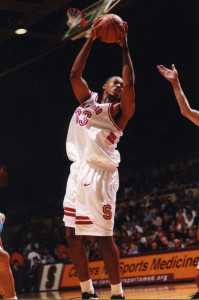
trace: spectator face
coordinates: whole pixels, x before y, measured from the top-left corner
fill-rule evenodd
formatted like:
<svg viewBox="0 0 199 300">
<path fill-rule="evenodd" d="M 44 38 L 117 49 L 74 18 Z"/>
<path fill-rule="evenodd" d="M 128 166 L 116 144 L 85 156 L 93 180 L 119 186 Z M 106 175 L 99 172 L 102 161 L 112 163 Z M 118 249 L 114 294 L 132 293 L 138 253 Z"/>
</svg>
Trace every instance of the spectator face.
<svg viewBox="0 0 199 300">
<path fill-rule="evenodd" d="M 38 264 L 38 259 L 39 258 L 35 257 L 33 259 L 34 264 Z"/>
<path fill-rule="evenodd" d="M 188 226 L 189 225 L 185 224 L 183 226 L 183 232 L 187 232 L 188 230 Z"/>
<path fill-rule="evenodd" d="M 135 222 L 136 220 L 136 215 L 133 215 L 132 218 L 132 222 Z"/>
<path fill-rule="evenodd" d="M 190 220 L 192 219 L 192 217 L 191 213 L 187 213 L 187 219 Z"/>
<path fill-rule="evenodd" d="M 133 252 L 134 251 L 136 250 L 136 244 L 135 243 L 131 243 L 130 248 Z"/>
<path fill-rule="evenodd" d="M 165 221 L 169 221 L 169 217 L 167 213 L 164 213 L 163 217 Z"/>
<path fill-rule="evenodd" d="M 172 232 L 170 236 L 171 240 L 174 240 L 176 237 L 174 232 L 173 233 Z"/>
<path fill-rule="evenodd" d="M 133 235 L 137 235 L 137 231 L 138 232 L 136 228 L 133 228 L 132 231 Z"/>
<path fill-rule="evenodd" d="M 66 252 L 62 252 L 61 257 L 63 260 L 67 258 L 67 256 Z"/>
<path fill-rule="evenodd" d="M 184 217 L 181 215 L 179 215 L 177 219 L 179 220 L 177 221 L 181 223 L 184 222 Z"/>
<path fill-rule="evenodd" d="M 19 264 L 18 260 L 14 260 L 13 262 L 13 266 L 14 268 L 18 268 Z"/>
<path fill-rule="evenodd" d="M 172 224 L 171 226 L 170 224 L 169 229 L 170 232 L 174 232 L 175 230 L 174 226 Z"/>
<path fill-rule="evenodd" d="M 181 208 L 179 209 L 178 210 L 178 214 L 181 215 L 182 215 L 183 212 Z"/>
<path fill-rule="evenodd" d="M 127 227 L 124 223 L 121 227 L 122 231 L 127 231 Z"/>
<path fill-rule="evenodd" d="M 146 238 L 148 243 L 152 243 L 152 238 L 153 237 L 149 236 Z"/>
<path fill-rule="evenodd" d="M 181 243 L 179 239 L 175 239 L 173 242 L 175 246 L 175 248 L 180 248 Z"/>
<path fill-rule="evenodd" d="M 189 237 L 191 238 L 195 238 L 195 234 L 193 230 L 189 230 Z"/>
<path fill-rule="evenodd" d="M 162 244 L 166 246 L 168 244 L 168 240 L 166 236 L 162 237 L 161 240 Z"/>
<path fill-rule="evenodd" d="M 153 250 L 157 250 L 157 243 L 156 242 L 152 242 L 151 245 L 151 249 Z"/>
<path fill-rule="evenodd" d="M 122 231 L 122 237 L 126 237 L 127 236 L 127 232 L 126 231 Z"/>
</svg>

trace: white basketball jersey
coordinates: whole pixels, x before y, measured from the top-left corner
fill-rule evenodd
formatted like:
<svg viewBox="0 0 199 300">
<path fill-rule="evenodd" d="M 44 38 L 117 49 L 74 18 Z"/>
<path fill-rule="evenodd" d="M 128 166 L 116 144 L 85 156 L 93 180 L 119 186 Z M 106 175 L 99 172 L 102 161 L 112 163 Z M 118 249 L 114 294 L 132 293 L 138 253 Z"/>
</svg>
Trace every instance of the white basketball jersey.
<svg viewBox="0 0 199 300">
<path fill-rule="evenodd" d="M 71 161 L 76 161 L 83 160 L 91 163 L 98 164 L 106 164 L 107 166 L 111 166 L 118 167 L 120 160 L 120 153 L 116 148 L 120 138 L 123 134 L 122 130 L 115 124 L 111 116 L 111 112 L 110 111 L 112 103 L 107 103 L 101 104 L 97 103 L 98 97 L 98 93 L 91 93 L 91 96 L 77 108 L 72 118 L 69 126 L 66 144 L 66 148 L 68 157 Z"/>
</svg>

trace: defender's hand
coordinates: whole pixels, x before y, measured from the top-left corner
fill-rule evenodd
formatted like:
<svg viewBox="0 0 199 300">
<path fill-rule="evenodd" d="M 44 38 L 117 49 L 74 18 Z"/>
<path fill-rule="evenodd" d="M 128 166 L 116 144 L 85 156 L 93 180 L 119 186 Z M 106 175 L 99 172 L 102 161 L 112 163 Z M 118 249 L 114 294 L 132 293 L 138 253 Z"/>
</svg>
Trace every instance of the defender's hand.
<svg viewBox="0 0 199 300">
<path fill-rule="evenodd" d="M 172 83 L 176 82 L 178 79 L 178 73 L 176 69 L 174 64 L 172 64 L 172 69 L 165 68 L 163 65 L 158 65 L 157 68 L 158 70 L 161 74 L 163 76 L 169 81 Z"/>
</svg>

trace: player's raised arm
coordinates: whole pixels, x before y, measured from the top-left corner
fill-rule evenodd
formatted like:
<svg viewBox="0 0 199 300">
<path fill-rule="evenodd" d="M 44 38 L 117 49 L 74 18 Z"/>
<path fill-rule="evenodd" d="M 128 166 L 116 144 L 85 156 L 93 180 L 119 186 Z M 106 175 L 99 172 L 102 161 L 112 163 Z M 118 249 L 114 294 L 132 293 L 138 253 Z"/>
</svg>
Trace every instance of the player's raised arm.
<svg viewBox="0 0 199 300">
<path fill-rule="evenodd" d="M 135 77 L 134 70 L 131 58 L 129 51 L 127 37 L 127 25 L 128 24 L 124 23 L 124 29 L 125 29 L 122 35 L 122 39 L 119 43 L 122 49 L 122 60 L 123 68 L 122 72 L 123 82 L 123 91 L 120 106 L 122 113 L 121 120 L 119 120 L 123 123 L 119 125 L 122 127 L 126 127 L 125 126 L 128 121 L 133 115 L 135 111 L 135 89 L 134 91 Z"/>
<path fill-rule="evenodd" d="M 79 53 L 72 67 L 70 75 L 70 79 L 73 90 L 74 93 L 78 101 L 81 103 L 87 99 L 90 95 L 90 91 L 88 86 L 86 82 L 82 77 L 82 75 L 92 44 L 95 37 L 94 31 L 93 29 L 89 37 Z"/>
<path fill-rule="evenodd" d="M 199 111 L 195 110 L 191 108 L 187 99 L 183 91 L 179 80 L 178 73 L 176 69 L 174 63 L 172 66 L 172 69 L 168 69 L 166 68 L 162 65 L 158 65 L 157 67 L 159 71 L 167 80 L 171 82 L 178 104 L 180 108 L 181 113 L 195 124 L 198 126 L 199 126 Z"/>
</svg>

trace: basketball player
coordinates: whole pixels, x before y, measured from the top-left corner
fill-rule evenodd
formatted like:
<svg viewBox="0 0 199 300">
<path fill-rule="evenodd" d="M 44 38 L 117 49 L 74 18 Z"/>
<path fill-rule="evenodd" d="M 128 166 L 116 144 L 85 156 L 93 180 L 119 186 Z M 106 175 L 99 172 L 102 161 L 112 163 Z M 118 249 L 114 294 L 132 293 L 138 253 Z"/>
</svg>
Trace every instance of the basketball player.
<svg viewBox="0 0 199 300">
<path fill-rule="evenodd" d="M 178 77 L 178 73 L 176 69 L 174 64 L 172 64 L 172 69 L 168 69 L 166 68 L 162 65 L 158 65 L 157 67 L 159 71 L 167 80 L 171 82 L 176 98 L 182 114 L 195 124 L 198 126 L 199 126 L 199 111 L 195 110 L 191 108 L 187 99 L 183 91 Z"/>
<path fill-rule="evenodd" d="M 3 299 L 17 299 L 15 291 L 14 281 L 12 273 L 10 266 L 10 260 L 9 255 L 3 248 L 1 238 L 0 239 L 0 295 L 1 295 Z M 3 224 L 5 220 L 5 215 L 1 213 L 0 214 L 0 237 L 3 228 Z"/>
<path fill-rule="evenodd" d="M 116 201 L 116 193 L 118 189 L 119 181 L 117 168 L 120 161 L 120 155 L 116 148 L 118 142 L 122 135 L 128 121 L 133 115 L 135 111 L 135 99 L 134 84 L 135 80 L 134 71 L 128 47 L 127 38 L 127 25 L 125 22 L 122 32 L 122 39 L 118 42 L 122 50 L 122 63 L 123 61 L 122 77 L 114 76 L 107 79 L 103 86 L 103 95 L 101 101 L 98 97 L 98 94 L 91 92 L 86 81 L 83 79 L 82 74 L 93 42 L 96 37 L 95 33 L 96 27 L 92 29 L 90 36 L 79 53 L 72 67 L 70 78 L 73 91 L 80 105 L 76 110 L 71 120 L 69 127 L 66 145 L 68 158 L 73 162 L 70 168 L 71 172 L 68 179 L 66 193 L 64 200 L 64 220 L 66 228 L 66 237 L 68 242 L 71 258 L 78 275 L 82 292 L 82 299 L 100 299 L 94 292 L 92 281 L 89 276 L 88 263 L 88 259 L 85 248 L 83 236 L 97 236 L 100 248 L 102 252 L 105 265 L 110 279 L 112 299 L 124 299 L 119 269 L 119 257 L 117 248 L 113 240 L 113 235 L 114 217 Z"/>
<path fill-rule="evenodd" d="M 182 114 L 199 127 L 199 111 L 195 110 L 191 108 L 187 99 L 183 91 L 178 77 L 178 73 L 176 69 L 174 64 L 172 64 L 172 69 L 168 69 L 166 68 L 162 65 L 158 65 L 157 67 L 159 71 L 167 80 L 171 82 L 176 98 Z M 192 297 L 191 299 L 199 299 L 199 263 L 198 261 L 197 269 L 196 282 L 198 290 Z M 199 240 L 199 229 L 198 227 L 197 237 Z"/>
</svg>

